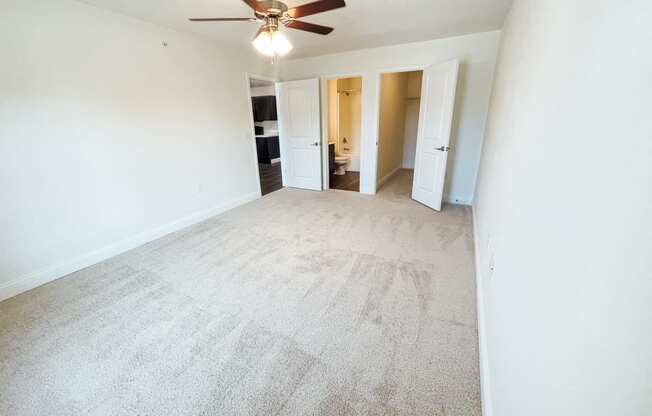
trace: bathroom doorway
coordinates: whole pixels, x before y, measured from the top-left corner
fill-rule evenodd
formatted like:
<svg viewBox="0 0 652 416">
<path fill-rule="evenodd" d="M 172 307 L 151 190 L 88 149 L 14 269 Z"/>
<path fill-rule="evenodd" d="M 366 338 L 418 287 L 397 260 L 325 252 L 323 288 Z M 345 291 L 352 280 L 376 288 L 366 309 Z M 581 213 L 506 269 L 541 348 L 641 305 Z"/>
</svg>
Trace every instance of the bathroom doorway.
<svg viewBox="0 0 652 416">
<path fill-rule="evenodd" d="M 413 184 L 418 131 L 421 105 L 421 92 L 423 76 L 423 71 L 385 73 L 380 75 L 380 95 L 378 149 L 376 187 L 378 191 L 385 187 L 390 188 L 393 194 L 411 195 Z"/>
<path fill-rule="evenodd" d="M 330 189 L 360 192 L 360 158 L 362 123 L 362 104 L 361 100 L 362 86 L 362 77 L 351 77 L 346 78 L 331 79 L 327 80 L 328 106 L 328 123 L 327 127 L 328 147 L 328 161 L 329 185 Z"/>
</svg>

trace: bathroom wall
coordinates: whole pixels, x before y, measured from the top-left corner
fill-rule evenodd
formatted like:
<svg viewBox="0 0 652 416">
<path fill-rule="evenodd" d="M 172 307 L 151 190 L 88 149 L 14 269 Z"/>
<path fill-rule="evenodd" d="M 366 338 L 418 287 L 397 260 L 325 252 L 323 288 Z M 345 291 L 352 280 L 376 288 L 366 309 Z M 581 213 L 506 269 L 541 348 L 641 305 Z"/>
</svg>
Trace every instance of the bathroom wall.
<svg viewBox="0 0 652 416">
<path fill-rule="evenodd" d="M 382 74 L 381 78 L 380 103 L 380 112 L 377 181 L 379 187 L 386 180 L 398 169 L 402 166 L 405 129 L 405 120 L 408 91 L 408 73 L 398 73 Z"/>
<path fill-rule="evenodd" d="M 341 153 L 347 153 L 351 155 L 351 161 L 347 169 L 349 171 L 355 171 L 359 172 L 360 168 L 361 120 L 361 94 L 362 80 L 359 78 L 347 78 L 337 80 L 337 84 L 339 108 L 339 142 L 338 151 Z M 352 91 L 348 95 L 343 91 Z M 343 143 L 345 138 L 348 143 Z"/>
<path fill-rule="evenodd" d="M 338 131 L 338 118 L 337 114 L 338 110 L 337 105 L 338 98 L 337 89 L 337 80 L 333 79 L 328 81 L 327 89 L 328 93 L 328 133 L 329 143 L 336 143 L 336 149 L 337 151 Z"/>
<path fill-rule="evenodd" d="M 420 108 L 420 102 L 423 71 L 415 71 L 408 73 L 408 89 L 406 106 L 404 138 L 403 155 L 402 168 L 407 169 L 414 169 L 419 116 Z"/>
</svg>

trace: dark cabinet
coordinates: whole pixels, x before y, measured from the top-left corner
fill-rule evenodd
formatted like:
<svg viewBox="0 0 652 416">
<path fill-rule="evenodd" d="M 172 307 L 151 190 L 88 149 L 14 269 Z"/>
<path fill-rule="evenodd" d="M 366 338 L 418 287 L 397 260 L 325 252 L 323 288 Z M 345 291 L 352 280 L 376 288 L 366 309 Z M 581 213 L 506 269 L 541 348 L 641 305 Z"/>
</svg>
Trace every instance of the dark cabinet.
<svg viewBox="0 0 652 416">
<path fill-rule="evenodd" d="M 256 140 L 258 160 L 259 163 L 270 164 L 271 160 L 275 159 L 280 158 L 280 149 L 279 140 L 278 136 L 272 136 L 268 137 L 257 137 Z"/>
<path fill-rule="evenodd" d="M 280 151 L 279 138 L 280 137 L 277 136 L 273 137 L 269 137 L 267 141 L 268 150 L 270 157 L 270 159 L 275 159 L 280 158 Z"/>
<path fill-rule="evenodd" d="M 258 97 L 252 97 L 252 103 L 253 109 L 254 121 L 258 122 L 274 120 L 277 120 L 276 96 L 260 96 Z"/>
<path fill-rule="evenodd" d="M 335 184 L 335 153 L 336 155 L 335 148 L 335 144 L 331 143 L 329 143 L 329 176 L 330 184 Z"/>
</svg>

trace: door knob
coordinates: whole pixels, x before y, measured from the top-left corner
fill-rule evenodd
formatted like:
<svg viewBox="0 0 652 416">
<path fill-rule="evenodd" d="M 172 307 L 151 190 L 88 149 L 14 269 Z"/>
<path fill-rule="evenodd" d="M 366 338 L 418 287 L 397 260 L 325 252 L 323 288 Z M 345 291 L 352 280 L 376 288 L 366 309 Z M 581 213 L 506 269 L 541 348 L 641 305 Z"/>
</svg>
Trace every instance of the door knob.
<svg viewBox="0 0 652 416">
<path fill-rule="evenodd" d="M 442 146 L 434 149 L 438 151 L 446 152 L 450 150 L 450 147 L 446 146 Z"/>
<path fill-rule="evenodd" d="M 319 142 L 315 142 L 310 145 L 314 146 L 319 146 Z"/>
</svg>

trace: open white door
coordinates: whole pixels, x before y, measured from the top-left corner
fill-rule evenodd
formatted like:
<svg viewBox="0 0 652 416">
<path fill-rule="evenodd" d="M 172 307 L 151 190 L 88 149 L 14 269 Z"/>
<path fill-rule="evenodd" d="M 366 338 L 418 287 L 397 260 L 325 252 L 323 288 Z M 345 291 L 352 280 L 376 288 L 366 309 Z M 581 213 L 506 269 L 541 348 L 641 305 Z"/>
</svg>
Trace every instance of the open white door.
<svg viewBox="0 0 652 416">
<path fill-rule="evenodd" d="M 318 79 L 303 80 L 277 83 L 279 135 L 282 165 L 283 186 L 315 190 L 322 190 L 320 141 L 321 143 L 320 124 L 320 112 L 319 83 Z"/>
<path fill-rule="evenodd" d="M 459 67 L 459 61 L 456 60 L 428 67 L 423 72 L 422 96 L 416 152 L 412 198 L 438 211 L 441 210 L 446 169 L 452 124 Z"/>
</svg>

